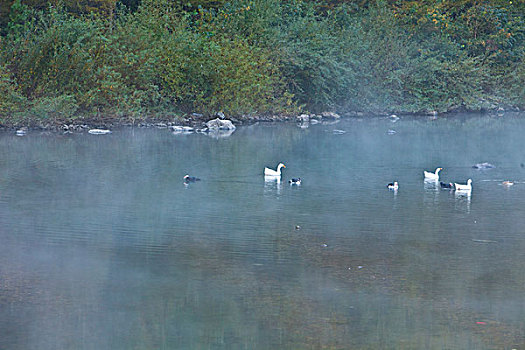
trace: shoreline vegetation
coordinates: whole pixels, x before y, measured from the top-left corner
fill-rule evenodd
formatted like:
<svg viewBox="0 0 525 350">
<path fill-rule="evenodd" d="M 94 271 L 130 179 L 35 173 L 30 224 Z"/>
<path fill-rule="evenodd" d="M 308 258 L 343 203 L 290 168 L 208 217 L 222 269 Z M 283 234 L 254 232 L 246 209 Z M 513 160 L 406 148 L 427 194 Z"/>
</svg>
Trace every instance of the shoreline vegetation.
<svg viewBox="0 0 525 350">
<path fill-rule="evenodd" d="M 252 0 L 175 2 L 167 0 L 27 1 L 3 1 L 0 14 L 0 128 L 22 127 L 56 129 L 88 125 L 191 124 L 200 123 L 224 115 L 238 124 L 257 121 L 296 120 L 303 114 L 320 114 L 325 111 L 354 116 L 402 114 L 437 114 L 459 112 L 519 111 L 525 109 L 525 1 L 492 0 L 360 1 L 302 1 Z"/>
</svg>

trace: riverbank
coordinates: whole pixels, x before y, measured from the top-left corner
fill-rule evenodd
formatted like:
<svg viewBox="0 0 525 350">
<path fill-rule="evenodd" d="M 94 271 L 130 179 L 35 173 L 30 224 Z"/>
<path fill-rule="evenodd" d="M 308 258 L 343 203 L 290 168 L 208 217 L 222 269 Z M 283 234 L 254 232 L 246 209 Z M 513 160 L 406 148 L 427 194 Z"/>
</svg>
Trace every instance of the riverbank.
<svg viewBox="0 0 525 350">
<path fill-rule="evenodd" d="M 369 113 L 352 111 L 340 114 L 333 112 L 292 114 L 260 115 L 244 116 L 240 118 L 226 116 L 222 112 L 212 116 L 206 116 L 196 113 L 185 115 L 170 115 L 140 118 L 99 118 L 80 117 L 67 121 L 63 120 L 43 121 L 11 125 L 0 125 L 0 131 L 11 132 L 20 131 L 21 136 L 29 131 L 47 131 L 61 133 L 82 133 L 94 129 L 110 130 L 123 127 L 154 128 L 170 128 L 177 131 L 181 127 L 188 127 L 194 130 L 203 130 L 207 129 L 206 123 L 215 119 L 231 121 L 234 126 L 249 125 L 257 123 L 295 123 L 305 126 L 322 122 L 335 122 L 347 118 L 367 118 L 388 117 L 395 119 L 402 117 L 417 117 L 437 119 L 441 117 L 452 118 L 458 115 L 475 115 L 479 114 L 503 117 L 508 114 L 522 113 L 520 109 L 516 107 L 507 109 L 499 107 L 492 110 L 481 111 L 458 111 L 443 113 L 434 112 L 424 113 Z"/>
<path fill-rule="evenodd" d="M 57 132 L 84 132 L 94 128 L 103 129 L 109 129 L 121 127 L 150 127 L 167 128 L 179 126 L 183 126 L 195 128 L 204 128 L 207 122 L 216 118 L 229 120 L 236 126 L 261 122 L 289 122 L 305 120 L 305 118 L 322 120 L 323 115 L 272 115 L 250 116 L 240 118 L 228 117 L 223 114 L 219 114 L 214 116 L 206 116 L 196 113 L 179 116 L 178 115 L 160 116 L 140 118 L 101 118 L 79 117 L 71 120 L 35 121 L 28 121 L 24 123 L 17 123 L 10 125 L 0 125 L 0 130 L 10 131 L 23 130 L 43 130 Z M 332 117 L 327 116 L 323 118 L 340 119 L 340 115 L 333 113 Z M 361 113 L 355 113 L 355 115 L 365 115 Z"/>
</svg>

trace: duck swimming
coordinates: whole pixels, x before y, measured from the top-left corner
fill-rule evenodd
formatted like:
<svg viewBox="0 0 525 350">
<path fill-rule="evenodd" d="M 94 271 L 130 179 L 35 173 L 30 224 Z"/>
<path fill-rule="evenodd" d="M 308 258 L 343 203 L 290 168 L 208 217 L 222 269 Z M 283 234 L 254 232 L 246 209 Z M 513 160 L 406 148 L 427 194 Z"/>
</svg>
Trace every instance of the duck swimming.
<svg viewBox="0 0 525 350">
<path fill-rule="evenodd" d="M 201 180 L 200 178 L 189 176 L 188 174 L 183 177 L 185 183 L 187 183 L 199 181 Z"/>
<path fill-rule="evenodd" d="M 398 190 L 399 186 L 397 181 L 388 184 L 387 187 L 390 190 L 394 190 L 394 191 Z"/>
<path fill-rule="evenodd" d="M 451 183 L 440 182 L 440 187 L 446 189 L 454 189 L 454 185 L 455 184 Z"/>
<path fill-rule="evenodd" d="M 430 172 L 424 171 L 424 174 L 425 180 L 435 180 L 435 181 L 439 180 L 439 172 L 443 169 L 440 167 L 438 167 L 435 171 L 434 173 Z"/>
<path fill-rule="evenodd" d="M 301 185 L 301 179 L 299 178 L 293 178 L 289 180 L 289 184 L 292 185 Z"/>
<path fill-rule="evenodd" d="M 282 163 L 280 163 L 277 168 L 277 170 L 275 170 L 265 167 L 264 171 L 264 175 L 267 176 L 281 176 L 281 168 L 286 168 L 286 166 Z"/>
</svg>

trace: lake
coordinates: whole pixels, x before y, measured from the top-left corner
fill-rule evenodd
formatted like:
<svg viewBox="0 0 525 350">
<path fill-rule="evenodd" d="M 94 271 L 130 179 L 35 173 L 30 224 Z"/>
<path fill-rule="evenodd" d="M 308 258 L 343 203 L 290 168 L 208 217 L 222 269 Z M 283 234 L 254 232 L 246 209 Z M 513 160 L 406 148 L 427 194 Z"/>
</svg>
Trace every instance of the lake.
<svg viewBox="0 0 525 350">
<path fill-rule="evenodd" d="M 293 123 L 240 126 L 230 137 L 212 137 L 200 134 L 174 134 L 167 129 L 120 128 L 108 135 L 60 134 L 32 131 L 22 138 L 9 131 L 0 135 L 0 349 L 525 349 L 525 115 L 508 114 L 504 116 L 460 115 L 447 117 L 352 118 L 336 123 L 321 123 L 302 128 Z M 457 193 L 423 181 L 423 170 L 431 171 L 442 166 L 441 181 L 464 183 L 471 177 L 474 187 L 470 194 Z M 275 168 L 280 161 L 286 165 L 280 182 L 264 180 L 264 166 Z M 183 175 L 198 176 L 202 180 L 185 186 Z M 496 167 L 482 170 L 472 168 L 473 164 L 489 162 Z M 302 186 L 289 186 L 288 179 L 301 177 Z M 387 190 L 387 183 L 399 181 L 399 191 Z M 514 181 L 514 186 L 502 186 L 504 180 Z"/>
</svg>

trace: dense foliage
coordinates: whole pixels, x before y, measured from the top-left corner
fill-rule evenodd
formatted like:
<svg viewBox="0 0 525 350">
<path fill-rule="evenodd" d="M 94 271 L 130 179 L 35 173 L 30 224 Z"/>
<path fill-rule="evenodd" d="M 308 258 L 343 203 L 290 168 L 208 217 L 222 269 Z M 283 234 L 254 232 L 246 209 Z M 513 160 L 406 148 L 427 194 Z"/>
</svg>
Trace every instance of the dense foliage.
<svg viewBox="0 0 525 350">
<path fill-rule="evenodd" d="M 239 117 L 252 114 L 286 113 L 324 110 L 378 112 L 415 112 L 493 109 L 499 107 L 525 107 L 525 3 L 520 1 L 481 0 L 371 1 L 301 1 L 255 0 L 174 2 L 169 0 L 116 1 L 110 0 L 54 1 L 47 7 L 37 0 L 23 2 L 14 0 L 0 20 L 0 124 L 35 123 L 45 121 L 60 122 L 81 116 L 112 118 L 139 118 L 195 112 L 210 115 L 220 111 Z"/>
</svg>

